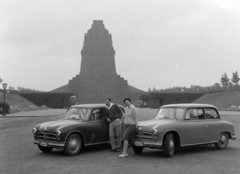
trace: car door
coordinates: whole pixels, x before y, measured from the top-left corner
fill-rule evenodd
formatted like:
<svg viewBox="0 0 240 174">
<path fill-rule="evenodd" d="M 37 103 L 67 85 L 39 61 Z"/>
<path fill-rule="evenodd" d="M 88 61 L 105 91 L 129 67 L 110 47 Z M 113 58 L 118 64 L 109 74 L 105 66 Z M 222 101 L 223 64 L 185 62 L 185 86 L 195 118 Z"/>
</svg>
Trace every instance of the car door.
<svg viewBox="0 0 240 174">
<path fill-rule="evenodd" d="M 190 145 L 206 143 L 208 140 L 208 134 L 209 128 L 204 116 L 204 112 L 203 108 L 189 108 L 186 113 L 184 121 L 184 125 L 181 131 L 182 132 L 181 143 L 183 145 Z"/>
<path fill-rule="evenodd" d="M 105 110 L 104 108 L 95 108 L 97 109 L 93 109 L 90 119 L 89 124 L 90 122 L 91 130 L 90 128 L 91 132 L 90 144 L 95 144 L 103 142 L 105 142 L 109 141 L 109 124 L 106 119 L 106 115 Z"/>
<path fill-rule="evenodd" d="M 221 125 L 221 120 L 218 112 L 215 108 L 207 107 L 209 108 L 205 108 L 205 114 L 207 123 L 208 121 L 209 129 L 209 140 L 207 141 L 212 142 L 216 142 L 218 138 L 219 133 L 220 133 L 222 128 Z"/>
</svg>

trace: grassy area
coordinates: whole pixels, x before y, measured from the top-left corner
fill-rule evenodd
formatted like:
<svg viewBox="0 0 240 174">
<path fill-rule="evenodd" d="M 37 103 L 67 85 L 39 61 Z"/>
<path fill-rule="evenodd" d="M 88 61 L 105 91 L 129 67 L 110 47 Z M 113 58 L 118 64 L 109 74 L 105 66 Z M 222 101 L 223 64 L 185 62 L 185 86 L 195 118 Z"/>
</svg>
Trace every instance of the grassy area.
<svg viewBox="0 0 240 174">
<path fill-rule="evenodd" d="M 235 106 L 240 107 L 240 91 L 230 91 L 226 92 L 222 92 L 210 93 L 204 95 L 195 101 L 193 102 L 196 103 L 203 103 L 215 105 L 220 110 L 230 110 L 228 109 L 232 106 Z"/>
<path fill-rule="evenodd" d="M 26 111 L 29 110 L 37 109 L 39 107 L 35 105 L 31 102 L 19 95 L 15 93 L 7 93 L 5 96 L 5 102 L 9 104 L 10 108 L 10 112 Z M 3 101 L 3 92 L 0 92 L 0 100 Z"/>
</svg>

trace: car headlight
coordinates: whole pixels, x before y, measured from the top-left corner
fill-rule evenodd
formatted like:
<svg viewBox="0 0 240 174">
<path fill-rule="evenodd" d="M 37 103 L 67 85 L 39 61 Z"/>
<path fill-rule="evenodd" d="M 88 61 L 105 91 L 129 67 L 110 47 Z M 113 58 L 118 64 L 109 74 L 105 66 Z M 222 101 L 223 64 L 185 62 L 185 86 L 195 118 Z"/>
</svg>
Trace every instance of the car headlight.
<svg viewBox="0 0 240 174">
<path fill-rule="evenodd" d="M 140 131 L 142 129 L 139 125 L 138 130 Z"/>
<path fill-rule="evenodd" d="M 59 137 L 61 135 L 61 131 L 59 130 L 57 130 L 57 136 Z"/>
<path fill-rule="evenodd" d="M 158 131 L 158 130 L 154 128 L 153 130 L 153 134 L 156 135 L 157 135 Z"/>
<path fill-rule="evenodd" d="M 32 131 L 35 136 L 37 132 L 37 129 L 35 128 L 33 128 Z"/>
</svg>

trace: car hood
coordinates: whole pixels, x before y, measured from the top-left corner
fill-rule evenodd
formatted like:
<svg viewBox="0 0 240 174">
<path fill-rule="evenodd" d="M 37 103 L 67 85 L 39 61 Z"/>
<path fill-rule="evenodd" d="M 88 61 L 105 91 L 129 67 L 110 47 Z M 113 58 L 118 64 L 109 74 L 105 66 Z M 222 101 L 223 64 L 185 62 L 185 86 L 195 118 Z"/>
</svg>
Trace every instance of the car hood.
<svg viewBox="0 0 240 174">
<path fill-rule="evenodd" d="M 37 131 L 41 131 L 56 132 L 58 130 L 60 130 L 71 125 L 80 125 L 85 123 L 77 120 L 66 120 L 62 119 L 64 120 L 52 121 L 39 124 L 36 128 L 39 130 Z"/>
<path fill-rule="evenodd" d="M 150 119 L 152 120 L 144 121 L 139 122 L 139 123 L 138 125 L 143 128 L 151 129 L 159 127 L 159 126 L 169 124 L 173 122 L 175 120 L 161 119 Z"/>
</svg>

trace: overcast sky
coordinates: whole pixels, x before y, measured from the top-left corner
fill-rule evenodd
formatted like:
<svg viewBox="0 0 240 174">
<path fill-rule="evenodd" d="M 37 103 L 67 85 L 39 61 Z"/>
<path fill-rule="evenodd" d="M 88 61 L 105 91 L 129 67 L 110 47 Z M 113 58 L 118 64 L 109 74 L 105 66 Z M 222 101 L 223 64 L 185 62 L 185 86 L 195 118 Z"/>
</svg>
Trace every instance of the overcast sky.
<svg viewBox="0 0 240 174">
<path fill-rule="evenodd" d="M 130 85 L 146 91 L 150 88 L 160 89 L 177 86 L 183 86 L 190 87 L 191 85 L 210 86 L 219 81 L 222 75 L 226 72 L 230 79 L 233 71 L 240 71 L 240 0 L 234 0 L 111 0 L 0 0 L 0 76 L 8 85 L 16 88 L 17 86 L 46 91 L 52 90 L 66 84 L 80 72 L 81 57 L 80 52 L 83 46 L 84 35 L 91 27 L 93 20 L 103 20 L 106 29 L 112 34 L 113 46 L 116 52 L 115 58 L 117 73 L 126 79 Z"/>
</svg>

